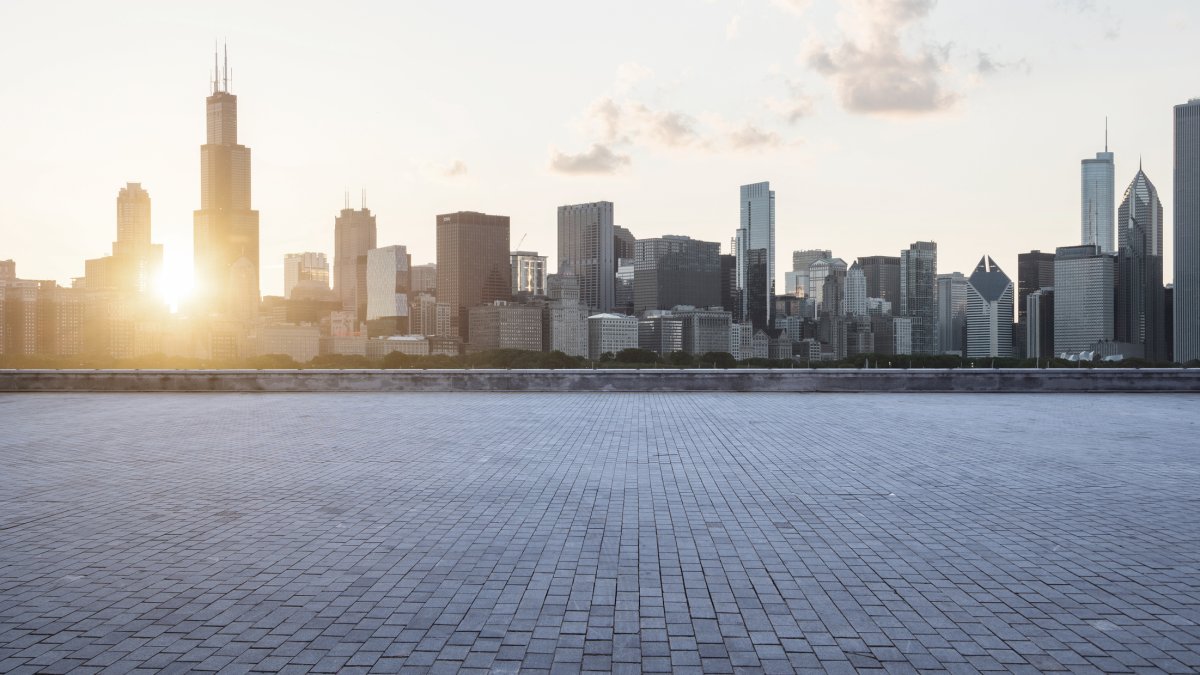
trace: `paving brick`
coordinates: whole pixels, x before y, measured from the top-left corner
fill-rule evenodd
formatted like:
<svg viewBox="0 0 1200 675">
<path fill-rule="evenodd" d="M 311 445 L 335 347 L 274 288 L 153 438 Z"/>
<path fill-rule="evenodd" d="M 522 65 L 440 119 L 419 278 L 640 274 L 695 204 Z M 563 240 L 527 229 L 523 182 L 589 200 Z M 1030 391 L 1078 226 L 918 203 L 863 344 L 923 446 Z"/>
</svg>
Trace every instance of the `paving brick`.
<svg viewBox="0 0 1200 675">
<path fill-rule="evenodd" d="M 1069 395 L 511 394 L 0 395 L 0 671 L 451 672 L 753 672 L 1196 671 L 1200 663 L 1200 523 L 1194 516 L 1200 476 L 1195 469 L 1198 395 Z"/>
</svg>

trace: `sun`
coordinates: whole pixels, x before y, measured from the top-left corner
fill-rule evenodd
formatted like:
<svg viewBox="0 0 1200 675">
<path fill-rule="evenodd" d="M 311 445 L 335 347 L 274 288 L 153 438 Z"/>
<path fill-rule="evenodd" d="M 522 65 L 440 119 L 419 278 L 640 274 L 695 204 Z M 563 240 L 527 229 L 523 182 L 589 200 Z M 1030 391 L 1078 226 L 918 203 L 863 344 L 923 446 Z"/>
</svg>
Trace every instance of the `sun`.
<svg viewBox="0 0 1200 675">
<path fill-rule="evenodd" d="M 176 312 L 192 293 L 194 284 L 192 269 L 190 264 L 178 264 L 179 261 L 165 261 L 156 282 L 156 290 L 161 299 L 168 304 L 172 313 Z"/>
</svg>

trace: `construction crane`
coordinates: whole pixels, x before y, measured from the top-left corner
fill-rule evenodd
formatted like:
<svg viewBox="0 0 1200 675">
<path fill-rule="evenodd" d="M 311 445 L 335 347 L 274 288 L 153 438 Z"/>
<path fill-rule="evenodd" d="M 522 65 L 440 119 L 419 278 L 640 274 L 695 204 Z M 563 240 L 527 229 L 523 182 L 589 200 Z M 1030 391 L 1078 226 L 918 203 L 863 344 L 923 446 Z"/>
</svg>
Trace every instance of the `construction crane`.
<svg viewBox="0 0 1200 675">
<path fill-rule="evenodd" d="M 514 250 L 519 251 L 521 250 L 521 245 L 527 236 L 526 232 L 521 238 L 516 246 Z"/>
</svg>

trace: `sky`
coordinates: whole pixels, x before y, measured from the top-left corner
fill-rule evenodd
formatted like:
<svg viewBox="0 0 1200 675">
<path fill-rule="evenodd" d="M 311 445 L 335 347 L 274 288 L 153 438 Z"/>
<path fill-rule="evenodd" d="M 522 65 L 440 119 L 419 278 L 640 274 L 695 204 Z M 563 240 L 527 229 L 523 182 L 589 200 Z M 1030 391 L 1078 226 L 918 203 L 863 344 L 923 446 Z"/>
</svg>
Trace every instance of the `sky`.
<svg viewBox="0 0 1200 675">
<path fill-rule="evenodd" d="M 1192 0 L 683 0 L 384 2 L 4 2 L 0 4 L 0 59 L 9 64 L 0 92 L 4 150 L 0 155 L 0 259 L 14 258 L 20 278 L 68 280 L 83 274 L 83 259 L 107 255 L 115 235 L 115 198 L 125 182 L 140 182 L 152 195 L 153 239 L 163 244 L 169 276 L 190 276 L 193 210 L 199 207 L 199 157 L 215 40 L 227 45 L 239 110 L 239 140 L 253 152 L 253 205 L 260 212 L 262 293 L 281 294 L 284 253 L 333 250 L 333 221 L 348 192 L 378 215 L 378 245 L 405 244 L 416 263 L 435 262 L 435 215 L 464 209 L 511 216 L 511 246 L 555 256 L 557 205 L 605 200 L 615 202 L 615 221 L 642 238 L 676 233 L 728 245 L 738 225 L 738 185 L 769 180 L 777 197 L 777 289 L 796 249 L 828 248 L 848 262 L 865 255 L 894 255 L 917 239 L 939 243 L 939 272 L 970 272 L 984 253 L 1015 278 L 1018 252 L 1080 243 L 1080 160 L 1104 149 L 1106 116 L 1116 164 L 1118 200 L 1142 163 L 1165 206 L 1165 278 L 1171 279 L 1172 106 L 1200 95 L 1200 4 Z"/>
</svg>

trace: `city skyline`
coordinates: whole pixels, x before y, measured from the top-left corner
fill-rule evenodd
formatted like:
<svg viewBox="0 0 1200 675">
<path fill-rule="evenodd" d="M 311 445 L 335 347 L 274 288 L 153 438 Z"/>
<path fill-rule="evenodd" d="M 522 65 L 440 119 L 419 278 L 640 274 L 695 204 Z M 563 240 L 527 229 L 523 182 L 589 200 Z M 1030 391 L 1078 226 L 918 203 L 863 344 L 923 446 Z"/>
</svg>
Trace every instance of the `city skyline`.
<svg viewBox="0 0 1200 675">
<path fill-rule="evenodd" d="M 777 104 L 803 79 L 811 110 L 793 123 L 747 117 L 747 110 L 711 111 L 725 122 L 745 118 L 772 142 L 749 153 L 728 147 L 687 147 L 712 142 L 716 135 L 667 148 L 650 138 L 652 122 L 679 121 L 685 130 L 713 127 L 705 107 L 720 108 L 720 89 L 699 92 L 677 57 L 645 50 L 643 54 L 568 59 L 550 70 L 587 65 L 552 108 L 565 118 L 554 124 L 519 106 L 528 117 L 515 135 L 524 144 L 519 151 L 490 135 L 488 122 L 462 112 L 469 96 L 455 102 L 442 88 L 431 85 L 432 98 L 457 114 L 444 115 L 472 133 L 457 135 L 427 133 L 426 148 L 395 136 L 420 116 L 413 108 L 400 108 L 391 130 L 378 109 L 350 106 L 335 114 L 318 104 L 287 105 L 293 98 L 280 89 L 300 72 L 328 75 L 328 68 L 355 65 L 370 72 L 371 52 L 342 53 L 335 39 L 321 51 L 250 31 L 229 35 L 231 64 L 238 67 L 229 90 L 240 96 L 239 133 L 256 147 L 254 207 L 263 214 L 260 282 L 264 294 L 282 295 L 282 261 L 284 252 L 333 250 L 331 222 L 344 189 L 365 187 L 379 217 L 381 245 L 405 244 L 417 264 L 436 257 L 430 215 L 473 209 L 512 216 L 512 240 L 526 237 L 523 248 L 553 255 L 555 208 L 563 204 L 612 200 L 618 206 L 615 224 L 632 230 L 638 238 L 677 234 L 727 245 L 739 214 L 730 206 L 732 186 L 769 179 L 779 196 L 776 288 L 782 288 L 787 251 L 820 246 L 845 259 L 894 253 L 916 240 L 938 241 L 939 271 L 966 270 L 982 251 L 1015 270 L 1015 254 L 1037 248 L 1051 250 L 1078 242 L 1078 161 L 1094 154 L 1103 142 L 1103 117 L 1111 118 L 1111 147 L 1118 177 L 1132 174 L 1132 164 L 1141 155 L 1150 174 L 1170 177 L 1170 108 L 1199 92 L 1189 91 L 1180 64 L 1190 61 L 1196 47 L 1167 46 L 1156 52 L 1155 71 L 1130 51 L 1137 36 L 1149 29 L 1141 18 L 1111 9 L 1119 2 L 1077 11 L 1068 7 L 1030 12 L 1058 12 L 1066 34 L 1061 51 L 1012 53 L 990 50 L 978 30 L 960 22 L 962 8 L 914 3 L 913 15 L 873 14 L 883 3 L 815 3 L 795 16 L 770 3 L 736 6 L 683 4 L 693 15 L 687 31 L 721 28 L 717 41 L 732 60 L 760 63 L 761 78 L 741 83 L 755 100 L 773 97 Z M 196 102 L 209 69 L 204 55 L 226 30 L 199 19 L 193 31 L 149 59 L 157 35 L 101 55 L 94 62 L 71 62 L 80 75 L 63 86 L 64 58 L 27 43 L 45 29 L 36 8 L 9 5 L 4 18 L 29 19 L 31 30 L 4 48 L 43 56 L 21 75 L 37 88 L 49 83 L 80 97 L 94 90 L 88 73 L 113 58 L 131 58 L 147 66 L 138 79 L 153 85 L 134 91 L 104 92 L 89 126 L 82 107 L 44 114 L 60 94 L 31 98 L 41 102 L 15 113 L 40 118 L 29 136 L 53 140 L 33 159 L 70 183 L 75 198 L 43 199 L 47 178 L 24 169 L 32 149 L 22 137 L 2 175 L 18 198 L 4 210 L 7 256 L 19 262 L 23 278 L 52 278 L 62 282 L 83 274 L 81 261 L 108 253 L 112 224 L 100 215 L 109 212 L 112 189 L 139 182 L 155 197 L 154 231 L 172 270 L 191 263 L 190 211 L 197 206 L 198 167 L 194 165 L 202 114 Z M 944 66 L 946 71 L 918 80 L 940 86 L 953 105 L 931 105 L 927 109 L 864 110 L 864 102 L 846 99 L 844 48 L 861 27 L 876 18 L 901 35 L 905 55 L 920 53 L 922 38 L 946 40 L 976 32 Z M 592 102 L 617 104 L 615 115 L 633 125 L 628 146 L 598 144 L 571 120 L 586 122 Z M 1062 126 L 1065 109 L 1034 105 L 1042 117 L 1000 126 L 989 104 L 998 95 L 1047 104 L 1069 94 L 1071 126 Z M 118 158 L 106 155 L 99 140 L 83 149 L 104 160 L 82 172 L 64 160 L 78 133 L 104 121 L 104 141 L 129 149 Z M 613 149 L 620 160 L 617 175 L 579 175 L 582 159 L 594 147 Z M 1011 176 L 1002 182 L 993 176 L 1021 164 L 1028 180 L 1035 180 L 1042 209 L 1012 198 L 1030 187 Z M 1133 107 L 1114 100 L 1108 92 L 1133 76 L 1148 92 Z M 780 30 L 811 33 L 805 47 L 768 48 L 766 38 Z M 1164 31 L 1195 24 L 1193 11 L 1180 2 L 1168 8 Z M 396 92 L 396 83 L 377 79 L 370 88 L 353 88 L 370 103 Z M 840 184 L 869 185 L 879 200 L 839 201 L 848 188 Z M 90 10 L 83 7 L 65 22 L 64 35 L 78 38 Z M 1070 65 L 1086 76 L 1082 85 L 1055 80 Z M 147 10 L 144 22 L 153 25 L 175 16 L 170 10 Z M 1165 280 L 1171 281 L 1172 235 L 1164 236 Z M 714 87 L 734 84 L 726 66 L 714 70 Z M 378 160 L 381 152 L 410 157 L 406 168 Z M 296 162 L 301 145 L 329 167 Z M 297 37 L 316 29 L 303 17 L 294 20 Z M 527 132 L 540 124 L 548 124 L 538 144 Z M 936 190 L 935 205 L 911 192 Z M 342 69 L 343 82 L 355 83 L 358 71 Z M 422 9 L 419 20 L 436 20 L 438 10 Z M 382 132 L 376 144 L 364 144 L 368 132 Z M 797 53 L 826 56 L 797 63 Z M 977 59 L 973 73 L 964 64 L 968 54 Z M 580 92 L 587 84 L 609 96 Z M 747 43 L 763 48 L 745 56 Z M 380 7 L 382 25 L 394 25 Z M 251 6 L 248 20 L 264 10 Z"/>
</svg>

